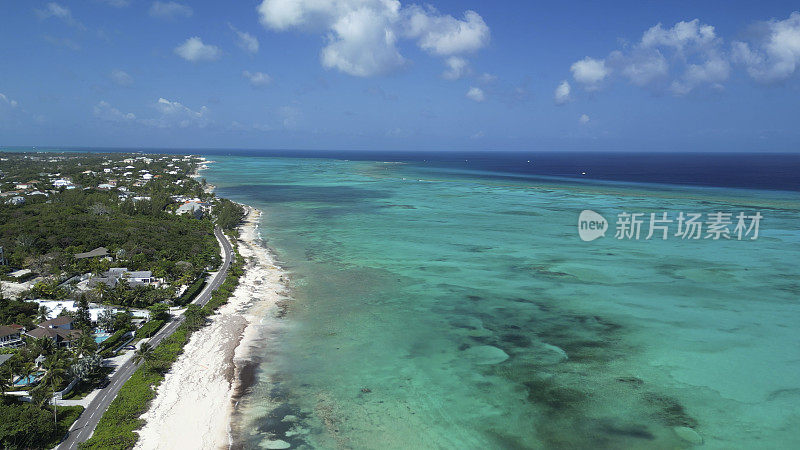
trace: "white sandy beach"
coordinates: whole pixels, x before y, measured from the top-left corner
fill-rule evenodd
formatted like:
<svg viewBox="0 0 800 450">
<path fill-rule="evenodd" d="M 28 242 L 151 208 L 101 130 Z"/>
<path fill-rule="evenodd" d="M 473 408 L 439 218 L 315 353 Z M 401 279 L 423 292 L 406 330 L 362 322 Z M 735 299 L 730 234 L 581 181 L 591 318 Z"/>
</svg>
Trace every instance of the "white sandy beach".
<svg viewBox="0 0 800 450">
<path fill-rule="evenodd" d="M 249 360 L 251 344 L 262 336 L 262 318 L 268 315 L 282 297 L 284 289 L 281 278 L 283 272 L 274 262 L 272 255 L 260 244 L 258 233 L 259 210 L 249 209 L 245 222 L 240 228 L 239 252 L 247 260 L 245 273 L 229 303 L 221 307 L 216 314 L 210 317 L 211 323 L 193 334 L 184 351 L 161 384 L 148 412 L 141 417 L 148 422 L 139 432 L 140 437 L 136 449 L 212 448 L 227 448 L 229 444 L 229 426 L 233 412 L 232 397 L 236 390 L 240 367 Z"/>
</svg>

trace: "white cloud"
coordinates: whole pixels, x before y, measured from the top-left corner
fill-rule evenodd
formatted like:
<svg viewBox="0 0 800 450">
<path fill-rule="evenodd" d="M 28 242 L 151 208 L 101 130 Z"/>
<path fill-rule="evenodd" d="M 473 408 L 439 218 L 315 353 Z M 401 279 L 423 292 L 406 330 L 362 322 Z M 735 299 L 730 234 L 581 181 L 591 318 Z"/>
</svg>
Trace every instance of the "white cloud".
<svg viewBox="0 0 800 450">
<path fill-rule="evenodd" d="M 208 61 L 218 60 L 222 53 L 220 49 L 216 46 L 204 44 L 200 38 L 195 36 L 188 39 L 182 44 L 175 48 L 175 53 L 186 60 L 191 62 Z"/>
<path fill-rule="evenodd" d="M 460 20 L 448 15 L 439 15 L 435 9 L 430 8 L 424 9 L 413 4 L 407 11 L 406 35 L 413 38 L 418 39 L 418 45 L 423 49 L 437 55 L 450 55 L 476 51 L 488 44 L 490 36 L 490 30 L 480 15 L 473 11 L 469 10 L 464 13 L 464 19 Z"/>
<path fill-rule="evenodd" d="M 570 69 L 575 80 L 585 85 L 588 89 L 593 89 L 609 75 L 610 71 L 605 65 L 605 61 L 591 58 L 587 56 L 582 60 L 573 63 Z"/>
<path fill-rule="evenodd" d="M 684 95 L 702 86 L 708 86 L 721 90 L 723 82 L 727 80 L 730 74 L 730 66 L 726 56 L 721 49 L 722 39 L 717 37 L 714 27 L 695 19 L 690 21 L 681 21 L 668 28 L 659 23 L 644 32 L 640 41 L 611 52 L 606 59 L 586 58 L 573 64 L 571 70 L 575 79 L 585 85 L 586 89 L 593 90 L 599 88 L 601 82 L 613 74 L 617 74 L 627 79 L 633 85 L 663 91 L 670 91 L 677 95 Z"/>
<path fill-rule="evenodd" d="M 497 76 L 489 73 L 484 73 L 478 77 L 478 81 L 485 84 L 491 83 L 497 80 Z"/>
<path fill-rule="evenodd" d="M 152 105 L 157 113 L 154 117 L 146 118 L 138 118 L 135 114 L 121 111 L 104 100 L 97 103 L 94 107 L 94 114 L 98 119 L 111 122 L 134 124 L 157 128 L 175 128 L 204 127 L 211 123 L 208 117 L 208 109 L 204 105 L 198 110 L 193 110 L 176 101 L 171 101 L 164 98 L 160 98 Z"/>
<path fill-rule="evenodd" d="M 476 51 L 486 45 L 489 39 L 489 29 L 480 15 L 472 11 L 465 11 L 463 20 L 441 14 L 431 7 L 425 8 L 414 6 L 403 7 L 398 0 L 263 0 L 257 8 L 260 23 L 267 28 L 279 31 L 294 29 L 325 34 L 326 44 L 319 56 L 324 67 L 336 69 L 350 75 L 366 77 L 388 73 L 404 66 L 407 62 L 398 49 L 399 41 L 403 39 L 415 40 L 420 48 L 434 55 L 448 57 Z"/>
<path fill-rule="evenodd" d="M 579 123 L 583 125 L 588 124 L 590 120 L 589 116 L 585 114 L 582 114 L 579 118 Z"/>
<path fill-rule="evenodd" d="M 646 50 L 637 50 L 629 54 L 625 54 L 620 51 L 615 51 L 610 54 L 609 59 L 612 65 L 619 67 L 620 74 L 627 78 L 632 84 L 642 87 L 655 83 L 668 78 L 669 74 L 669 64 L 661 52 L 657 50 L 648 49 Z"/>
<path fill-rule="evenodd" d="M 701 24 L 698 18 L 688 22 L 682 21 L 675 24 L 672 28 L 664 29 L 661 23 L 647 30 L 642 37 L 641 44 L 644 47 L 671 47 L 682 52 L 687 47 L 700 47 L 713 44 L 716 39 L 714 27 L 706 24 Z"/>
<path fill-rule="evenodd" d="M 480 88 L 476 87 L 471 87 L 466 94 L 466 97 L 477 102 L 483 102 L 485 99 L 485 95 L 484 91 Z"/>
<path fill-rule="evenodd" d="M 105 3 L 111 6 L 118 8 L 126 7 L 130 5 L 130 0 L 99 0 L 103 3 Z"/>
<path fill-rule="evenodd" d="M 333 34 L 329 36 L 329 44 L 322 50 L 321 57 L 323 66 L 327 68 L 335 68 L 341 71 L 352 75 L 365 77 L 387 73 L 405 64 L 405 58 L 401 56 L 396 47 L 397 36 L 390 26 L 391 15 L 385 15 L 386 12 L 363 8 L 352 11 L 338 19 L 332 26 Z"/>
<path fill-rule="evenodd" d="M 193 10 L 190 6 L 172 1 L 166 2 L 155 1 L 151 6 L 149 10 L 150 16 L 163 19 L 169 19 L 181 17 L 191 17 L 193 14 Z"/>
<path fill-rule="evenodd" d="M 118 69 L 113 69 L 110 76 L 114 83 L 120 86 L 129 86 L 133 84 L 133 78 L 129 74 L 122 70 Z"/>
<path fill-rule="evenodd" d="M 113 122 L 132 122 L 136 120 L 136 116 L 132 113 L 124 113 L 110 105 L 107 101 L 101 101 L 96 105 L 94 107 L 94 116 L 102 120 Z"/>
<path fill-rule="evenodd" d="M 18 106 L 18 102 L 15 100 L 8 98 L 5 94 L 1 93 L 0 94 L 0 105 L 6 105 L 10 107 L 11 108 L 15 108 Z"/>
<path fill-rule="evenodd" d="M 250 84 L 254 87 L 262 87 L 267 85 L 271 83 L 272 79 L 268 74 L 262 72 L 258 72 L 252 73 L 245 70 L 242 74 L 245 78 L 249 80 Z"/>
<path fill-rule="evenodd" d="M 567 80 L 563 80 L 557 87 L 554 92 L 554 99 L 556 104 L 562 105 L 570 101 L 571 97 L 570 98 L 571 88 L 569 83 Z"/>
<path fill-rule="evenodd" d="M 455 80 L 461 78 L 468 73 L 469 69 L 469 64 L 467 60 L 463 58 L 455 56 L 451 56 L 445 60 L 445 64 L 448 68 L 442 73 L 443 78 L 450 80 Z"/>
<path fill-rule="evenodd" d="M 162 114 L 159 118 L 142 121 L 147 125 L 163 128 L 177 127 L 182 128 L 186 128 L 192 126 L 205 127 L 209 122 L 207 115 L 208 111 L 207 107 L 203 106 L 197 111 L 191 109 L 176 101 L 171 101 L 163 98 L 159 98 L 155 105 L 156 109 Z"/>
<path fill-rule="evenodd" d="M 256 37 L 249 33 L 241 31 L 229 23 L 230 29 L 236 33 L 239 38 L 237 44 L 240 48 L 249 53 L 254 54 L 258 52 L 260 47 L 258 39 Z"/>
<path fill-rule="evenodd" d="M 73 16 L 69 8 L 54 2 L 50 2 L 46 4 L 44 9 L 36 10 L 36 13 L 40 19 L 44 20 L 53 17 L 61 20 L 70 25 L 81 29 L 85 29 L 85 26 L 76 20 Z"/>
<path fill-rule="evenodd" d="M 800 12 L 795 11 L 790 14 L 789 18 L 779 21 L 774 20 L 762 23 L 757 26 L 759 36 L 751 42 L 745 42 L 737 41 L 732 43 L 733 60 L 737 63 L 743 65 L 751 77 L 760 82 L 769 83 L 785 80 L 797 72 L 800 65 Z"/>
</svg>

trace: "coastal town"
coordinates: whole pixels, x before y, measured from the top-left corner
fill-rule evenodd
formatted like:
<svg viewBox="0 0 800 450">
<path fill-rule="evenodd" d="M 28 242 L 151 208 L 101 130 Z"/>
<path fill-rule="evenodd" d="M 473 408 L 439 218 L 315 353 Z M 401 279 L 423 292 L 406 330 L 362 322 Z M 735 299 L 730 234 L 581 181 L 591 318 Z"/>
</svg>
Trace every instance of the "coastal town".
<svg viewBox="0 0 800 450">
<path fill-rule="evenodd" d="M 4 153 L 0 159 L 0 387 L 2 415 L 6 423 L 0 432 L 0 446 L 7 448 L 51 448 L 69 443 L 65 448 L 108 448 L 99 428 L 94 434 L 96 442 L 81 443 L 93 435 L 86 413 L 92 410 L 93 427 L 101 420 L 113 421 L 114 402 L 123 402 L 119 390 L 144 389 L 150 392 L 168 370 L 192 332 L 203 326 L 207 317 L 230 296 L 243 265 L 230 243 L 244 215 L 242 206 L 216 196 L 198 173 L 210 162 L 197 156 L 94 153 Z M 121 406 L 146 409 L 146 403 Z M 137 375 L 146 379 L 133 386 Z"/>
</svg>

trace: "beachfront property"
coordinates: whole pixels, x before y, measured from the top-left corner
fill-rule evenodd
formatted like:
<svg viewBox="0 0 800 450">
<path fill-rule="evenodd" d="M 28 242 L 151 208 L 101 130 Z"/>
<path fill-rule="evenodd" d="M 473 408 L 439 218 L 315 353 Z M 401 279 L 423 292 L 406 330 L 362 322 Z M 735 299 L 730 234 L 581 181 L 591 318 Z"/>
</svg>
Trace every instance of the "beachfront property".
<svg viewBox="0 0 800 450">
<path fill-rule="evenodd" d="M 85 283 L 85 287 L 90 289 L 95 287 L 101 283 L 111 288 L 115 287 L 120 281 L 125 281 L 129 286 L 150 285 L 160 285 L 160 280 L 152 275 L 152 271 L 131 271 L 124 267 L 122 268 L 112 268 L 102 274 L 98 277 L 90 277 Z"/>
<path fill-rule="evenodd" d="M 16 348 L 24 345 L 24 341 L 22 339 L 22 334 L 24 330 L 21 326 L 17 325 L 8 326 L 0 325 L 0 348 Z"/>
<path fill-rule="evenodd" d="M 177 215 L 190 214 L 199 219 L 202 218 L 206 210 L 209 206 L 208 203 L 203 202 L 198 199 L 194 199 L 186 201 L 177 208 L 176 213 Z"/>
</svg>

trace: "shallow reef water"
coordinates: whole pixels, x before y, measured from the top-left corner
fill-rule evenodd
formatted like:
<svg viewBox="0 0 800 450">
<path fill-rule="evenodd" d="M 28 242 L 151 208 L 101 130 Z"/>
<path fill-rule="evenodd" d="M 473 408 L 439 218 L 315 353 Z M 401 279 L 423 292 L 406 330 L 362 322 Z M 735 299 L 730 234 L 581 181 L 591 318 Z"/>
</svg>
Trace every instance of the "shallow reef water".
<svg viewBox="0 0 800 450">
<path fill-rule="evenodd" d="M 204 175 L 222 195 L 263 209 L 262 236 L 291 274 L 292 300 L 265 320 L 280 322 L 279 331 L 265 341 L 254 385 L 241 397 L 234 426 L 236 445 L 243 448 L 691 448 L 797 448 L 800 444 L 800 349 L 799 231 L 800 199 L 793 193 L 739 189 L 656 186 L 495 177 L 479 173 L 444 171 L 421 165 L 327 159 L 216 157 Z M 699 212 L 760 213 L 764 216 L 758 240 L 614 239 L 614 229 L 593 243 L 579 240 L 576 220 L 583 209 L 595 210 L 611 222 L 622 212 Z"/>
</svg>

